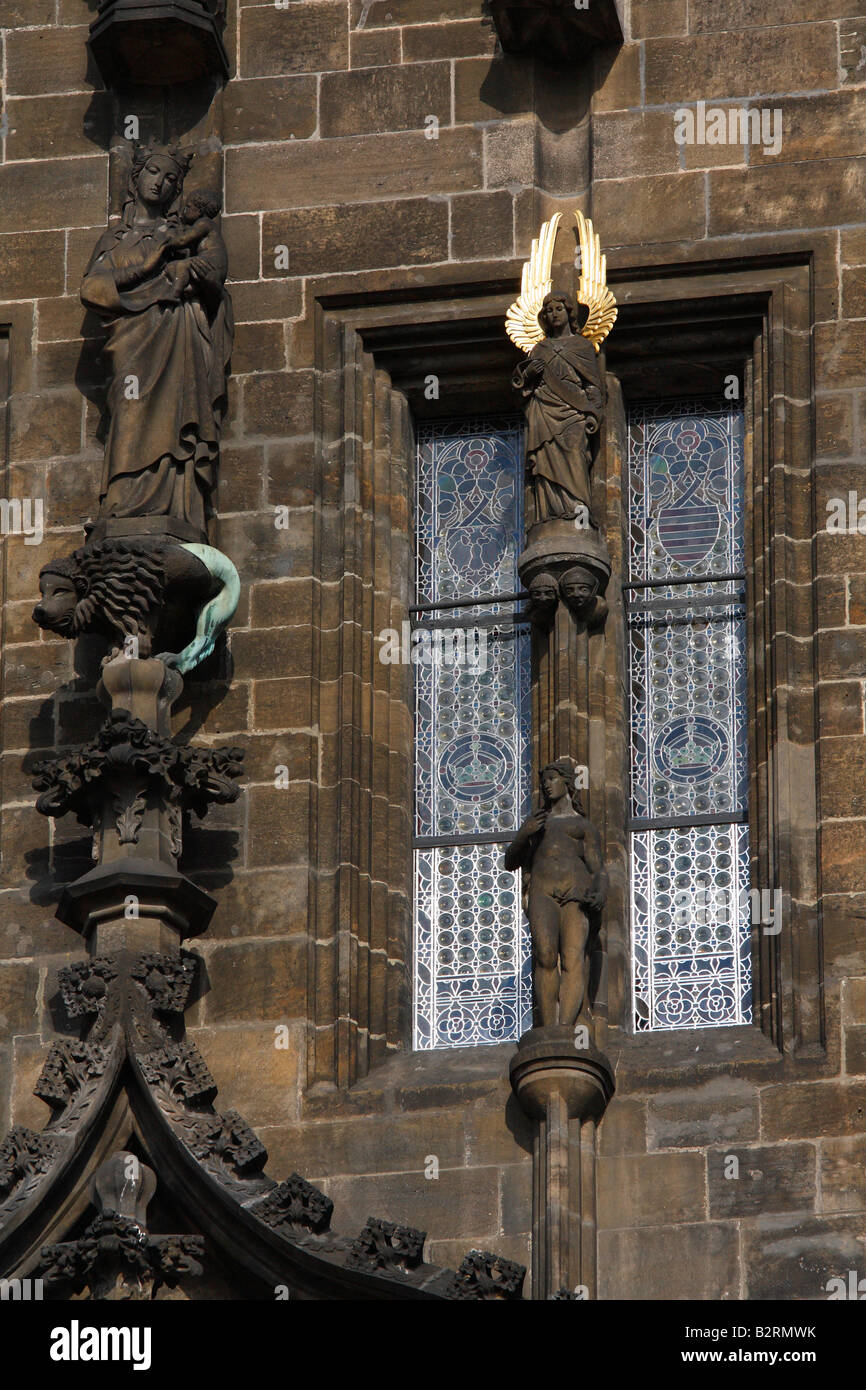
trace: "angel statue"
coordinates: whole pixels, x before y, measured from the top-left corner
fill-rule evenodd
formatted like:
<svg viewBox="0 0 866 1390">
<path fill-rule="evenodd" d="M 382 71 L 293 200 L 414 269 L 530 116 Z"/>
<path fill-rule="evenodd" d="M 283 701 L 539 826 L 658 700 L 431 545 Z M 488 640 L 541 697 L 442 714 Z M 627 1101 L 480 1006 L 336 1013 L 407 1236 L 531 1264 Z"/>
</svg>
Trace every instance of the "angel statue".
<svg viewBox="0 0 866 1390">
<path fill-rule="evenodd" d="M 600 839 L 597 829 L 585 816 L 576 783 L 574 764 L 570 758 L 560 758 L 541 771 L 541 806 L 524 821 L 505 853 L 505 869 L 523 871 L 523 897 L 531 931 L 533 962 L 533 989 L 536 1026 L 547 1027 L 557 1024 L 572 1027 L 584 1008 L 587 993 L 589 955 L 607 894 L 608 878 L 602 862 Z"/>
<path fill-rule="evenodd" d="M 596 454 L 604 401 L 603 383 L 597 355 L 617 316 L 614 296 L 606 284 L 606 262 L 591 224 L 579 210 L 576 215 L 581 251 L 581 273 L 578 295 L 580 312 L 569 295 L 552 291 L 551 266 L 560 213 L 543 225 L 523 271 L 521 293 L 506 315 L 506 330 L 514 343 L 529 355 L 514 371 L 513 384 L 523 398 L 527 421 L 526 456 L 526 529 L 542 521 L 582 517 L 592 527 L 590 473 Z"/>
<path fill-rule="evenodd" d="M 226 382 L 233 332 L 231 299 L 225 288 L 228 255 L 215 222 L 221 206 L 216 193 L 196 191 L 183 200 L 183 184 L 193 156 L 172 147 L 164 150 L 136 149 L 120 220 L 101 235 L 83 277 L 80 299 L 105 321 L 108 336 L 105 353 L 109 363 L 108 410 L 110 418 L 100 493 L 100 519 L 169 516 L 186 522 L 197 540 L 206 540 L 205 523 L 211 494 L 215 485 L 221 423 L 226 409 Z"/>
</svg>

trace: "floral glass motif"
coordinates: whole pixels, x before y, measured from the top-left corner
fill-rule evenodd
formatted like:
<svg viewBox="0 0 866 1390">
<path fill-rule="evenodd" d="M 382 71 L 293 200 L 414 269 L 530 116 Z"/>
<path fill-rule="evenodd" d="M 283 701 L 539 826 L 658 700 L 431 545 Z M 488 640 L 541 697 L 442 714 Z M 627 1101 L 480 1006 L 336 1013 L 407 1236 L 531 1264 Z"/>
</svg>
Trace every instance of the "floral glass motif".
<svg viewBox="0 0 866 1390">
<path fill-rule="evenodd" d="M 432 643 L 432 662 L 415 665 L 415 1047 L 419 1049 L 490 1044 L 516 1039 L 529 1024 L 531 991 L 529 934 L 520 903 L 519 877 L 502 869 L 503 847 L 527 810 L 530 774 L 530 642 L 527 624 L 515 620 L 513 595 L 521 588 L 516 566 L 522 538 L 523 422 L 508 418 L 437 423 L 419 426 L 416 462 L 416 604 L 438 606 L 417 616 L 415 625 L 483 633 L 484 647 L 467 643 L 470 664 L 454 664 Z M 483 602 L 452 608 L 438 605 L 477 597 Z"/>
<path fill-rule="evenodd" d="M 629 419 L 629 584 L 629 612 L 632 924 L 635 1025 L 638 1030 L 734 1025 L 751 1019 L 745 612 L 743 606 L 743 579 L 744 563 L 743 411 L 711 403 L 688 401 L 634 406 Z"/>
</svg>

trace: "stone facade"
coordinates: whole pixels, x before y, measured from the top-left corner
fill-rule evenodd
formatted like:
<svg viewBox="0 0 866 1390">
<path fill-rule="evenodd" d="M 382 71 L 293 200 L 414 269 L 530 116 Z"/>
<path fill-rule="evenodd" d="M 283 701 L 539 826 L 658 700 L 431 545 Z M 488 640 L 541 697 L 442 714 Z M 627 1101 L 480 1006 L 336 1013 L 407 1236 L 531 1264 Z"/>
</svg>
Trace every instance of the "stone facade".
<svg viewBox="0 0 866 1390">
<path fill-rule="evenodd" d="M 6 498 L 44 499 L 45 540 L 4 539 L 0 847 L 0 1129 L 43 1126 L 47 1108 L 31 1092 L 56 1031 L 71 1031 L 58 1000 L 57 971 L 82 955 L 82 943 L 53 917 L 62 888 L 90 866 L 90 839 L 71 817 L 50 827 L 33 809 L 32 764 L 92 738 L 104 717 L 92 693 L 101 651 L 92 638 L 66 644 L 30 622 L 42 564 L 74 547 L 94 505 L 101 465 L 99 329 L 77 298 L 83 267 L 122 190 L 124 122 L 137 115 L 142 137 L 200 146 L 195 184 L 222 182 L 236 332 L 213 543 L 234 559 L 244 587 L 226 645 L 188 683 L 174 734 L 246 750 L 243 794 L 186 835 L 183 870 L 219 902 L 210 929 L 192 945 L 202 969 L 186 1026 L 219 1087 L 221 1106 L 239 1108 L 267 1147 L 274 1173 L 298 1172 L 335 1200 L 341 1230 L 360 1230 L 370 1213 L 428 1231 L 427 1259 L 454 1268 L 469 1247 L 530 1264 L 533 1132 L 507 1080 L 512 1046 L 411 1053 L 411 694 L 408 670 L 378 663 L 375 634 L 407 617 L 410 591 L 411 417 L 432 413 L 421 388 L 428 371 L 440 375 L 439 415 L 513 406 L 503 318 L 541 220 L 581 205 L 599 232 L 622 314 L 606 355 L 611 391 L 665 394 L 679 361 L 710 391 L 735 363 L 750 394 L 752 825 L 757 881 L 783 889 L 786 919 L 777 942 L 756 937 L 757 1023 L 747 1028 L 629 1036 L 623 712 L 614 655 L 623 603 L 611 584 L 608 635 L 586 637 L 588 702 L 564 726 L 606 789 L 589 797 L 612 866 L 606 1044 L 618 1087 L 600 1128 L 597 1188 L 600 1298 L 823 1298 L 827 1278 L 859 1268 L 866 1234 L 866 891 L 866 808 L 860 772 L 866 750 L 866 547 L 862 535 L 827 532 L 828 503 L 861 488 L 866 280 L 863 21 L 845 0 L 811 0 L 795 14 L 782 0 L 630 0 L 621 15 L 626 40 L 564 67 L 502 50 L 480 0 L 292 0 L 284 6 L 228 0 L 229 84 L 105 92 L 87 52 L 90 0 L 0 0 L 4 115 L 0 185 L 0 431 Z M 700 103 L 781 110 L 782 148 L 676 143 L 675 110 Z M 612 558 L 620 554 L 616 423 L 596 480 Z M 739 1180 L 724 1177 L 727 1156 L 739 1158 Z"/>
</svg>

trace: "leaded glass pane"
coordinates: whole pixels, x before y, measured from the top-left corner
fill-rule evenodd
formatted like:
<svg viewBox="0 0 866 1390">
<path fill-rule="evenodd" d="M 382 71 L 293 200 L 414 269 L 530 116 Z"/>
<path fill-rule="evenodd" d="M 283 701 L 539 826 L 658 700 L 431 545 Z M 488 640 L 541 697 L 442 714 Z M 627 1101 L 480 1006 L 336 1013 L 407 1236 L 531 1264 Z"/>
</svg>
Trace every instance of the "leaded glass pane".
<svg viewBox="0 0 866 1390">
<path fill-rule="evenodd" d="M 746 674 L 743 507 L 743 412 L 699 401 L 634 407 L 629 420 L 629 666 L 630 670 L 632 931 L 636 1029 L 642 1030 L 737 1024 L 751 1019 L 750 946 L 748 878 Z"/>
<path fill-rule="evenodd" d="M 528 931 L 520 905 L 518 876 L 501 868 L 504 845 L 526 811 L 529 784 L 530 648 L 527 624 L 515 621 L 514 595 L 521 589 L 516 567 L 522 536 L 522 425 L 518 419 L 443 422 L 419 428 L 416 485 L 416 605 L 426 610 L 416 615 L 416 625 L 430 631 L 429 659 L 415 664 L 415 1045 L 418 1049 L 514 1041 L 529 1023 L 531 990 Z M 480 603 L 451 607 L 446 603 L 474 598 Z"/>
</svg>

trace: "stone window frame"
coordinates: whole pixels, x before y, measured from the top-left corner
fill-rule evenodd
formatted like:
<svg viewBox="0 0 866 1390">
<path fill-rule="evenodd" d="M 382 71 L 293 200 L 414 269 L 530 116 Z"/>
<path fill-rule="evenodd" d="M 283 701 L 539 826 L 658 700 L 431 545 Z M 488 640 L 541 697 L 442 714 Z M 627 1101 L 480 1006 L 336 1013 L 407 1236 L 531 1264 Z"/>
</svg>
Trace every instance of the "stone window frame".
<svg viewBox="0 0 866 1390">
<path fill-rule="evenodd" d="M 613 884 L 607 916 L 607 967 L 594 995 L 604 1045 L 631 1076 L 687 1073 L 696 1057 L 726 1070 L 740 1061 L 777 1066 L 783 1053 L 820 1064 L 825 1055 L 814 708 L 815 675 L 814 536 L 811 468 L 813 455 L 812 256 L 808 250 L 719 261 L 613 267 L 608 274 L 621 311 L 606 351 L 611 403 L 595 484 L 604 513 L 615 574 L 622 576 L 625 519 L 620 506 L 626 450 L 621 395 L 644 398 L 721 391 L 726 375 L 739 373 L 746 410 L 750 767 L 749 823 L 754 885 L 782 888 L 783 926 L 778 938 L 753 930 L 753 1024 L 633 1036 L 631 1029 L 627 839 L 624 796 L 627 750 L 622 682 L 625 636 L 620 585 L 611 583 L 606 637 L 588 639 L 585 722 L 573 724 L 599 789 L 590 796 L 590 814 L 602 828 Z M 410 597 L 411 419 L 498 412 L 513 405 L 509 376 L 516 356 L 501 327 L 519 279 L 520 262 L 415 271 L 403 287 L 380 277 L 333 277 L 316 283 L 311 311 L 315 361 L 316 543 L 320 630 L 338 629 L 338 642 L 316 642 L 321 728 L 335 748 L 332 779 L 311 792 L 312 864 L 309 1085 L 347 1087 L 411 1040 L 411 685 L 409 668 L 377 666 L 374 635 L 407 619 Z M 439 400 L 427 401 L 423 385 L 431 372 L 439 377 Z M 374 809 L 387 832 L 369 831 Z"/>
<path fill-rule="evenodd" d="M 746 417 L 746 536 L 749 734 L 749 824 L 753 886 L 782 889 L 782 931 L 776 936 L 752 927 L 753 1023 L 731 1027 L 634 1034 L 631 1030 L 631 986 L 627 913 L 608 928 L 610 1045 L 621 1044 L 621 1062 L 631 1075 L 645 1077 L 659 1068 L 676 1073 L 692 1070 L 697 1050 L 702 1061 L 727 1069 L 740 1061 L 779 1063 L 783 1054 L 820 1063 L 826 1048 L 821 915 L 815 697 L 817 619 L 815 611 L 812 327 L 812 256 L 808 251 L 653 269 L 648 273 L 620 268 L 609 276 L 622 308 L 607 362 L 629 399 L 722 392 L 727 376 L 739 372 Z"/>
</svg>

